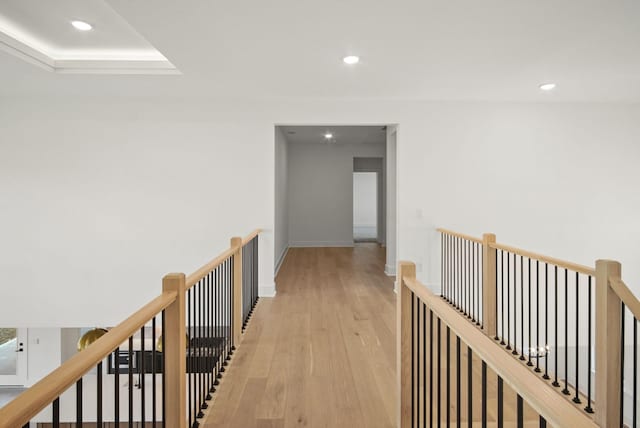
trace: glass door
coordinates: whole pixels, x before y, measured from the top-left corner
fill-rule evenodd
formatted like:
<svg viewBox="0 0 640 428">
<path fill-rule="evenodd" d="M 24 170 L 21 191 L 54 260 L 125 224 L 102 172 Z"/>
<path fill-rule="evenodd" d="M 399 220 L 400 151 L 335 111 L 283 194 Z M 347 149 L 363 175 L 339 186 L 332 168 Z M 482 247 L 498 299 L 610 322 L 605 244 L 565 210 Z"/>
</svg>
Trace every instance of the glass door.
<svg viewBox="0 0 640 428">
<path fill-rule="evenodd" d="M 26 356 L 27 334 L 26 329 L 0 327 L 0 386 L 14 385 L 21 386 L 26 383 Z"/>
</svg>

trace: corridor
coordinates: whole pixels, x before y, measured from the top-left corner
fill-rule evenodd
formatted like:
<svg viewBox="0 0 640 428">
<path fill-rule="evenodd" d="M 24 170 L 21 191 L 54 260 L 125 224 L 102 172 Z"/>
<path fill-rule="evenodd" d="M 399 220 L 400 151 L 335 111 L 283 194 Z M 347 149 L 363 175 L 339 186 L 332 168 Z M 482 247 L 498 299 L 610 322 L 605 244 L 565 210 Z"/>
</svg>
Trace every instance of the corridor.
<svg viewBox="0 0 640 428">
<path fill-rule="evenodd" d="M 277 297 L 261 299 L 248 326 L 241 345 L 236 352 L 210 406 L 211 410 L 203 425 L 209 428 L 217 427 L 268 428 L 301 426 L 320 427 L 394 427 L 396 399 L 395 354 L 395 295 L 393 291 L 393 279 L 384 275 L 384 249 L 375 244 L 358 244 L 353 248 L 291 248 L 277 278 Z"/>
</svg>

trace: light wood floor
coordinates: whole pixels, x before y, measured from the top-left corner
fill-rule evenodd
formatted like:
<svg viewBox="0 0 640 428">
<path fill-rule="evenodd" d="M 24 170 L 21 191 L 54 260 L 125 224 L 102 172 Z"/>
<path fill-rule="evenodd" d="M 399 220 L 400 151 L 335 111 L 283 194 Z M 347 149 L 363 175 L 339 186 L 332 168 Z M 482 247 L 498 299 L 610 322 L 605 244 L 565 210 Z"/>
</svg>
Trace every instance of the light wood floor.
<svg viewBox="0 0 640 428">
<path fill-rule="evenodd" d="M 376 244 L 359 244 L 354 248 L 295 248 L 290 250 L 277 279 L 277 297 L 260 299 L 243 339 L 216 394 L 204 427 L 268 428 L 301 426 L 318 427 L 393 427 L 396 413 L 395 326 L 395 295 L 393 291 L 393 280 L 384 274 L 384 250 Z"/>
</svg>

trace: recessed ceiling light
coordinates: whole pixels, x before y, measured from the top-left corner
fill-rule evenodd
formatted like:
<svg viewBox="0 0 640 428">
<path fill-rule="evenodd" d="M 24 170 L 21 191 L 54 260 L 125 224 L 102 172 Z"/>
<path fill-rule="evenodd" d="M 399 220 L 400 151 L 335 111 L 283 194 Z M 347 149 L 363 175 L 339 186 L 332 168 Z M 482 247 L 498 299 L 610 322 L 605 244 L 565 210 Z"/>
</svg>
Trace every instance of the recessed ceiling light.
<svg viewBox="0 0 640 428">
<path fill-rule="evenodd" d="M 554 83 L 544 83 L 539 86 L 540 89 L 544 91 L 550 91 L 556 88 L 556 84 Z"/>
<path fill-rule="evenodd" d="M 333 138 L 333 134 L 331 133 L 325 133 L 324 138 L 328 140 L 329 140 Z"/>
<path fill-rule="evenodd" d="M 357 64 L 359 62 L 360 58 L 357 56 L 350 55 L 343 58 L 343 62 L 346 64 L 351 65 Z"/>
<path fill-rule="evenodd" d="M 71 22 L 71 23 L 73 27 L 80 31 L 88 31 L 92 29 L 94 27 L 88 23 L 83 21 L 75 20 Z"/>
</svg>

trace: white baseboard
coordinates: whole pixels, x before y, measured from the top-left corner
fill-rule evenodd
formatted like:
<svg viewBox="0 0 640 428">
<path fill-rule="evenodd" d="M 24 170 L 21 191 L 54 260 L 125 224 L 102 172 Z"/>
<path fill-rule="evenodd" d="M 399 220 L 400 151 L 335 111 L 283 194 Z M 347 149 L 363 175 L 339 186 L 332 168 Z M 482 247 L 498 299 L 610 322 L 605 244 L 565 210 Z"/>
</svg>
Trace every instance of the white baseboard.
<svg viewBox="0 0 640 428">
<path fill-rule="evenodd" d="M 282 264 L 285 259 L 289 249 L 289 246 L 286 246 L 282 252 L 277 260 L 277 261 L 274 272 L 274 278 L 278 274 L 280 267 L 281 269 Z"/>
<path fill-rule="evenodd" d="M 261 297 L 275 297 L 276 295 L 276 290 L 275 283 L 273 282 L 269 284 L 265 284 L 263 283 L 259 284 L 258 292 L 258 296 Z"/>
<path fill-rule="evenodd" d="M 396 274 L 396 269 L 395 265 L 390 265 L 386 264 L 385 267 L 384 271 L 387 276 L 395 276 Z"/>
<path fill-rule="evenodd" d="M 289 247 L 299 248 L 312 247 L 353 247 L 354 245 L 353 241 L 299 241 L 290 243 Z"/>
</svg>

